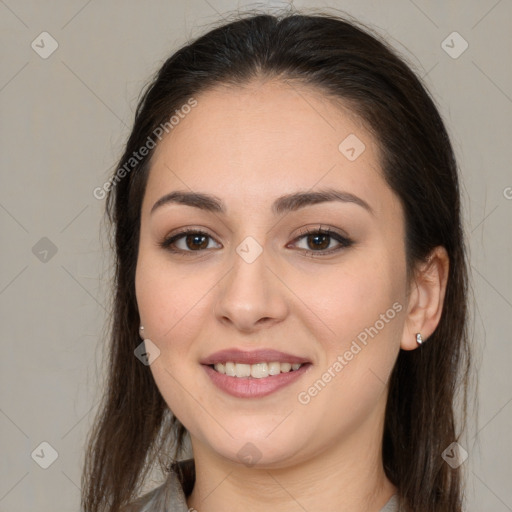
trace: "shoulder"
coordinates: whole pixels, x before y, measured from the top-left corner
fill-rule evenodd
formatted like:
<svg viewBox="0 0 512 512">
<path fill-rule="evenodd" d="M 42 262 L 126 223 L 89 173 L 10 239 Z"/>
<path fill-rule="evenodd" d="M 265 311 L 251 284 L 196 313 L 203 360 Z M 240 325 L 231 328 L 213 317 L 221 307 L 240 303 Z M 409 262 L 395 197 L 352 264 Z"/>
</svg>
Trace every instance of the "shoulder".
<svg viewBox="0 0 512 512">
<path fill-rule="evenodd" d="M 186 502 L 186 497 L 191 491 L 193 487 L 195 479 L 195 471 L 193 458 L 184 461 L 180 461 L 172 465 L 167 480 L 154 489 L 126 505 L 122 508 L 120 512 L 188 512 L 188 508 Z"/>
<path fill-rule="evenodd" d="M 156 488 L 133 501 L 121 508 L 120 512 L 144 512 L 149 511 L 155 509 L 156 503 L 162 500 L 162 496 L 165 492 L 166 481 Z"/>
<path fill-rule="evenodd" d="M 400 512 L 398 497 L 395 493 L 385 505 L 379 512 Z"/>
</svg>

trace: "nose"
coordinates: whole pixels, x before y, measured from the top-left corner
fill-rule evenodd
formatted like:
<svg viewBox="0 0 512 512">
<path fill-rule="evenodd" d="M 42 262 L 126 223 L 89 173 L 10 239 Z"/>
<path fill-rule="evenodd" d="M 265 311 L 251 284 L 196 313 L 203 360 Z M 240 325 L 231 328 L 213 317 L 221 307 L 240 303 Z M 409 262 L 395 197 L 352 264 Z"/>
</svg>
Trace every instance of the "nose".
<svg viewBox="0 0 512 512">
<path fill-rule="evenodd" d="M 283 321 L 288 313 L 288 307 L 285 288 L 282 283 L 267 266 L 265 251 L 254 261 L 250 264 L 236 253 L 233 268 L 219 284 L 220 288 L 213 308 L 216 318 L 226 325 L 230 325 L 240 331 L 247 333 L 270 327 Z"/>
</svg>

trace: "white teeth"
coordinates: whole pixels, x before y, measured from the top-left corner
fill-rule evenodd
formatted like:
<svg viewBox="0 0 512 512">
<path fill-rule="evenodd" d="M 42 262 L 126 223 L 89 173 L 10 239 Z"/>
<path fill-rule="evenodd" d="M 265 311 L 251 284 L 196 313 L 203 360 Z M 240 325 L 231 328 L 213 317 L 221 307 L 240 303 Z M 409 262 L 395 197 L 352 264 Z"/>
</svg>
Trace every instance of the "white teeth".
<svg viewBox="0 0 512 512">
<path fill-rule="evenodd" d="M 231 362 L 227 362 L 225 365 L 225 374 L 229 376 L 236 376 L 236 371 L 235 364 Z M 217 370 L 216 366 L 215 367 Z"/>
<path fill-rule="evenodd" d="M 244 364 L 236 363 L 235 367 L 236 369 L 236 376 L 239 377 L 247 377 L 251 376 L 251 365 L 247 364 Z"/>
<path fill-rule="evenodd" d="M 267 363 L 257 363 L 259 364 L 255 364 L 251 365 L 250 375 L 254 378 L 263 378 L 268 376 L 268 367 Z"/>
<path fill-rule="evenodd" d="M 214 365 L 215 370 L 219 373 L 234 377 L 244 377 L 263 378 L 281 373 L 285 373 L 297 370 L 303 365 L 296 363 L 293 364 L 289 363 L 270 362 L 268 363 L 264 362 L 250 365 L 250 364 L 227 362 L 225 363 L 218 363 Z"/>
<path fill-rule="evenodd" d="M 270 362 L 272 363 L 268 363 L 268 371 L 269 375 L 276 375 L 280 373 L 281 371 L 281 364 L 278 362 Z"/>
</svg>

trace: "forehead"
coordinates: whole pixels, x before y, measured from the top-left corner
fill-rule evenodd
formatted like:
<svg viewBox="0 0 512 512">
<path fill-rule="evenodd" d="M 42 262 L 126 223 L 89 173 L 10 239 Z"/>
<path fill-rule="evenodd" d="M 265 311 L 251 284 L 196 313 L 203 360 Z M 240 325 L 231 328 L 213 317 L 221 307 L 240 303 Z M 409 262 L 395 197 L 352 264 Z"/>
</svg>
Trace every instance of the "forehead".
<svg viewBox="0 0 512 512">
<path fill-rule="evenodd" d="M 226 199 L 229 206 L 247 209 L 248 204 L 263 205 L 278 196 L 304 190 L 327 187 L 340 188 L 361 196 L 378 211 L 385 209 L 387 204 L 396 199 L 381 175 L 378 143 L 352 111 L 324 95 L 318 90 L 291 82 L 277 81 L 258 81 L 243 87 L 220 86 L 195 97 L 197 105 L 189 111 L 158 145 L 152 158 L 146 196 L 153 201 L 173 189 L 188 189 L 195 192 L 207 192 Z"/>
</svg>

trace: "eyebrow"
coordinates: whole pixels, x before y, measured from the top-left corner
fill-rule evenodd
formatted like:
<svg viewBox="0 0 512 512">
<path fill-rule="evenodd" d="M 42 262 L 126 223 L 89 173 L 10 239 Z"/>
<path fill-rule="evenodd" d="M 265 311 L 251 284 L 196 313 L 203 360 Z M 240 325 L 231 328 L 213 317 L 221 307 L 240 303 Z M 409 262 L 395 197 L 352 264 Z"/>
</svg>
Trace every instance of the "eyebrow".
<svg viewBox="0 0 512 512">
<path fill-rule="evenodd" d="M 352 203 L 360 206 L 373 215 L 376 215 L 374 211 L 368 203 L 361 198 L 349 192 L 329 188 L 313 192 L 298 192 L 282 196 L 276 199 L 272 205 L 272 212 L 276 215 L 291 211 L 295 211 L 304 207 L 321 203 L 336 201 L 346 203 Z M 151 210 L 150 214 L 162 206 L 173 203 L 194 207 L 207 211 L 217 213 L 226 214 L 226 208 L 222 200 L 213 195 L 203 193 L 183 191 L 174 191 L 165 195 L 156 201 Z"/>
</svg>

